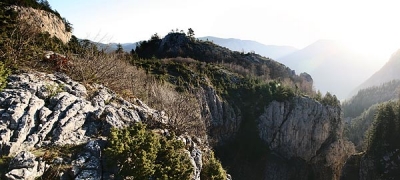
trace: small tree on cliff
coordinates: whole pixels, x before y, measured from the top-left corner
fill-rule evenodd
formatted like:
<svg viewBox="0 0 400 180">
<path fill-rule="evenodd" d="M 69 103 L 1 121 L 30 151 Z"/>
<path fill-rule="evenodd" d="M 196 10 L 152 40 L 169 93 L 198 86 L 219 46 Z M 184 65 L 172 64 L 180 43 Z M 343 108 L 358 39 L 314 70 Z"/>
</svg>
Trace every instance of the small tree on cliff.
<svg viewBox="0 0 400 180">
<path fill-rule="evenodd" d="M 194 31 L 192 28 L 189 28 L 187 33 L 187 37 L 188 35 L 189 37 L 194 38 L 194 34 L 195 36 Z"/>
</svg>

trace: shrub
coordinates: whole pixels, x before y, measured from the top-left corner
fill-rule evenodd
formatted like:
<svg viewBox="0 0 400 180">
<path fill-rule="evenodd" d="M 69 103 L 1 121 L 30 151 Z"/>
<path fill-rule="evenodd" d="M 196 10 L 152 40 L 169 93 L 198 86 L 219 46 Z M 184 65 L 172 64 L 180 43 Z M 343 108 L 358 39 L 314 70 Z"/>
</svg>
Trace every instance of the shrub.
<svg viewBox="0 0 400 180">
<path fill-rule="evenodd" d="M 105 151 L 110 165 L 118 167 L 118 176 L 127 177 L 134 179 L 190 179 L 193 171 L 190 161 L 186 154 L 184 152 L 183 143 L 177 140 L 174 135 L 167 137 L 160 136 L 150 131 L 146 130 L 146 126 L 141 123 L 136 123 L 130 127 L 122 129 L 113 129 L 109 137 L 109 146 Z"/>
<path fill-rule="evenodd" d="M 209 156 L 203 159 L 204 162 L 205 160 L 205 163 L 202 168 L 200 176 L 202 180 L 225 180 L 227 176 L 227 175 L 220 162 L 215 158 L 213 153 L 211 152 Z"/>
<path fill-rule="evenodd" d="M 1 61 L 0 63 L 0 92 L 6 85 L 8 75 L 9 77 L 10 71 L 10 70 L 4 66 L 4 65 Z"/>
</svg>

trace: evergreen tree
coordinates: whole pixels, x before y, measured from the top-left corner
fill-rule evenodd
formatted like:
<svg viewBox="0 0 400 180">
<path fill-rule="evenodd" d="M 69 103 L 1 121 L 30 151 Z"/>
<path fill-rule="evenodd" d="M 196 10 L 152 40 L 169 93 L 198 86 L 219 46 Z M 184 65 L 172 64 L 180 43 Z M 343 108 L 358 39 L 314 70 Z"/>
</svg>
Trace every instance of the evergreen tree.
<svg viewBox="0 0 400 180">
<path fill-rule="evenodd" d="M 194 35 L 194 30 L 191 28 L 189 28 L 187 34 L 189 37 L 194 37 L 195 33 Z"/>
<path fill-rule="evenodd" d="M 184 146 L 182 142 L 176 139 L 177 138 L 173 135 L 166 137 L 161 136 L 154 133 L 152 131 L 146 130 L 146 126 L 141 123 L 136 123 L 130 127 L 122 129 L 113 129 L 109 138 L 109 147 L 104 151 L 108 157 L 110 165 L 119 167 L 118 175 L 124 178 L 137 179 L 156 179 L 165 180 L 188 179 L 192 176 L 193 168 L 187 155 L 184 151 Z"/>
<path fill-rule="evenodd" d="M 137 123 L 130 127 L 118 130 L 116 129 L 112 130 L 111 134 L 109 139 L 110 147 L 105 150 L 105 152 L 112 163 L 110 164 L 116 163 L 119 169 L 119 175 L 126 177 L 130 177 L 138 180 L 148 179 L 154 174 L 156 165 L 154 163 L 157 157 L 157 151 L 160 146 L 157 138 L 154 134 L 149 131 L 146 131 L 145 126 L 140 123 Z"/>
<path fill-rule="evenodd" d="M 117 48 L 115 52 L 118 54 L 122 54 L 124 51 L 122 46 L 119 42 L 119 44 L 117 44 Z"/>
</svg>

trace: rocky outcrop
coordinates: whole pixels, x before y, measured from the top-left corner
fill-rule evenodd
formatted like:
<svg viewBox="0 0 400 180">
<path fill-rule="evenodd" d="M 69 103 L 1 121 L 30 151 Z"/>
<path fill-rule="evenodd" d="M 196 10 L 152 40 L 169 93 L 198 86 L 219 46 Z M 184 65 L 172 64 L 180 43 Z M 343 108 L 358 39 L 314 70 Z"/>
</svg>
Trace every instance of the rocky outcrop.
<svg viewBox="0 0 400 180">
<path fill-rule="evenodd" d="M 48 32 L 51 36 L 51 37 L 55 36 L 63 42 L 68 43 L 71 38 L 72 34 L 72 32 L 67 30 L 65 23 L 62 19 L 58 17 L 54 14 L 43 10 L 35 9 L 30 7 L 26 7 L 15 6 L 11 7 L 16 11 L 18 12 L 18 16 L 20 20 L 24 20 L 28 22 L 30 26 L 37 28 L 43 32 Z"/>
<path fill-rule="evenodd" d="M 364 152 L 352 155 L 346 162 L 345 166 L 343 167 L 342 172 L 341 180 L 351 180 L 355 179 L 360 180 L 374 180 L 399 179 L 400 175 L 400 152 L 399 148 L 394 150 L 388 150 L 382 154 L 375 153 L 371 151 Z"/>
<path fill-rule="evenodd" d="M 1 120 L 0 127 L 1 131 L 0 136 L 0 154 L 5 155 L 17 154 L 20 151 L 50 145 L 75 145 L 88 142 L 92 136 L 102 136 L 107 135 L 111 127 L 123 127 L 139 121 L 146 120 L 147 115 L 164 122 L 166 118 L 163 113 L 149 108 L 138 100 L 137 101 L 139 105 L 132 104 L 118 97 L 108 89 L 102 86 L 93 86 L 89 93 L 83 85 L 72 80 L 63 74 L 23 73 L 23 74 L 10 76 L 8 86 L 0 94 L 0 104 Z M 85 99 L 91 95 L 91 100 Z"/>
<path fill-rule="evenodd" d="M 213 141 L 220 143 L 231 139 L 238 132 L 241 123 L 242 117 L 240 109 L 232 105 L 225 100 L 221 98 L 213 88 L 208 86 L 204 86 L 199 94 L 199 96 L 201 101 L 202 117 L 207 120 L 208 133 Z"/>
<path fill-rule="evenodd" d="M 335 107 L 323 105 L 312 99 L 305 97 L 295 97 L 289 101 L 281 102 L 273 101 L 265 108 L 264 113 L 258 118 L 258 129 L 260 137 L 269 147 L 275 157 L 278 157 L 287 161 L 291 161 L 295 160 L 301 163 L 289 163 L 281 165 L 283 169 L 292 169 L 292 164 L 299 164 L 304 167 L 310 166 L 306 173 L 311 175 L 316 179 L 339 179 L 341 168 L 349 155 L 354 152 L 354 148 L 346 141 L 342 139 L 343 122 L 341 116 L 341 111 L 339 107 Z M 291 179 L 284 174 L 280 176 L 274 173 L 273 177 L 267 175 L 267 179 Z M 287 173 L 287 171 L 279 171 L 277 172 Z M 307 179 L 307 175 L 300 178 Z"/>
<path fill-rule="evenodd" d="M 89 141 L 78 155 L 76 159 L 72 161 L 72 167 L 69 174 L 70 178 L 79 179 L 86 179 L 99 180 L 103 179 L 103 173 L 107 175 L 111 174 L 106 172 L 108 171 L 103 172 L 102 157 L 102 150 L 105 146 L 105 142 L 97 141 Z M 104 177 L 104 179 L 110 179 L 110 177 Z"/>
<path fill-rule="evenodd" d="M 41 159 L 37 159 L 32 153 L 26 151 L 22 151 L 16 155 L 11 161 L 9 165 L 9 167 L 10 171 L 5 175 L 6 179 L 11 180 L 22 180 L 20 179 L 29 180 L 33 180 L 38 177 L 39 177 L 44 174 L 45 168 L 45 163 Z"/>
<path fill-rule="evenodd" d="M 90 85 L 84 86 L 61 73 L 50 74 L 35 72 L 10 75 L 7 86 L 0 94 L 0 155 L 15 156 L 6 175 L 11 179 L 27 179 L 41 176 L 45 170 L 51 167 L 69 167 L 62 170 L 58 175 L 63 179 L 112 179 L 116 171 L 104 165 L 105 160 L 102 151 L 106 145 L 106 139 L 111 129 L 125 127 L 137 122 L 146 122 L 150 120 L 162 123 L 169 122 L 164 112 L 152 109 L 138 99 L 133 103 L 126 101 L 107 88 L 100 85 Z M 202 167 L 202 158 L 206 144 L 199 139 L 185 135 L 178 138 L 186 144 L 186 152 L 190 158 L 194 168 L 193 180 L 199 180 Z M 82 147 L 70 157 L 55 157 L 45 162 L 42 158 L 37 158 L 29 152 L 40 152 L 53 146 L 64 147 Z"/>
</svg>

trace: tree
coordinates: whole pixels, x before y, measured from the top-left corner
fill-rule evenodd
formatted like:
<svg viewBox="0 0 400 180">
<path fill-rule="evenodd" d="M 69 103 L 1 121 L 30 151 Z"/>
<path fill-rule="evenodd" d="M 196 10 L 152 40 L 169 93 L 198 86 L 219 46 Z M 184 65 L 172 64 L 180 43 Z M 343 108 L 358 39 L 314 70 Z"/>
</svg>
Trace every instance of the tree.
<svg viewBox="0 0 400 180">
<path fill-rule="evenodd" d="M 194 33 L 193 29 L 191 28 L 189 28 L 187 34 L 189 37 L 193 38 L 195 34 Z"/>
<path fill-rule="evenodd" d="M 117 48 L 115 52 L 115 53 L 120 54 L 122 54 L 124 51 L 122 46 L 119 42 L 119 44 L 117 44 Z"/>
<path fill-rule="evenodd" d="M 201 172 L 200 176 L 202 180 L 225 180 L 227 176 L 226 173 L 221 164 L 214 156 L 215 155 L 211 152 L 208 158 L 203 158 L 203 161 L 205 161 L 205 165 L 204 163 L 203 168 L 201 171 Z"/>
<path fill-rule="evenodd" d="M 153 41 L 160 40 L 160 36 L 156 33 L 152 35 L 150 40 Z"/>
</svg>

